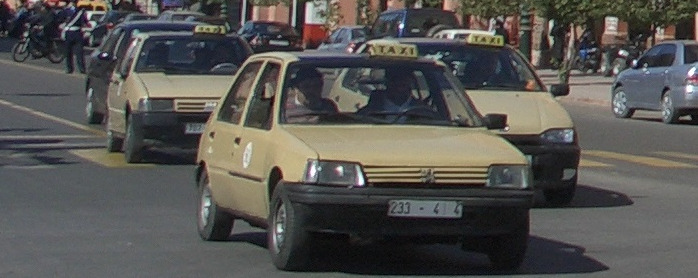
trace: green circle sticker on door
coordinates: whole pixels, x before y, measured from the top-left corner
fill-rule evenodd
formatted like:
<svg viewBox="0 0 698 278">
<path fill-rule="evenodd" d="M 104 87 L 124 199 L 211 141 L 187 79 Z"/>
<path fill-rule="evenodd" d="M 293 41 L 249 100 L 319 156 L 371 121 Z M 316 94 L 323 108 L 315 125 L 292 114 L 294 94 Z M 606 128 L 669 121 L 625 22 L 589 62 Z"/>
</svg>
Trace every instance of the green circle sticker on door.
<svg viewBox="0 0 698 278">
<path fill-rule="evenodd" d="M 248 168 L 250 164 L 252 156 L 252 142 L 249 142 L 246 146 L 244 151 L 242 160 L 243 166 L 244 168 Z"/>
</svg>

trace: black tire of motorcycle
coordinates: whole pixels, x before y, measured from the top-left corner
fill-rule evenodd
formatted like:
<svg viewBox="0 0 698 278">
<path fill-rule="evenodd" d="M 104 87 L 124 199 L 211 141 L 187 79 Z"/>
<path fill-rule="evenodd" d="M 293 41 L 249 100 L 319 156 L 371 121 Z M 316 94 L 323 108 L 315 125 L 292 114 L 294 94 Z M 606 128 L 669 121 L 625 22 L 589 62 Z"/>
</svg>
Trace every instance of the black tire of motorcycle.
<svg viewBox="0 0 698 278">
<path fill-rule="evenodd" d="M 13 60 L 16 62 L 23 62 L 27 60 L 30 54 L 26 45 L 26 41 L 19 41 L 13 46 L 12 50 L 13 56 Z"/>
<path fill-rule="evenodd" d="M 53 45 L 50 52 L 47 56 L 47 59 L 51 62 L 55 64 L 60 63 L 64 60 L 65 56 L 64 58 L 63 44 L 57 41 L 53 41 L 52 43 Z"/>
</svg>

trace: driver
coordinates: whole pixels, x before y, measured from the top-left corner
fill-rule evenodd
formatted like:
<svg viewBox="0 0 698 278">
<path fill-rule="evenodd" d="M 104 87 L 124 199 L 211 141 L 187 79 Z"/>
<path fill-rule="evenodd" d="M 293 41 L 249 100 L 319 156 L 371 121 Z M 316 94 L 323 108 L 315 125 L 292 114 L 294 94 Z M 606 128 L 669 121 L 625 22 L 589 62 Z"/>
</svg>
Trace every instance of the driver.
<svg viewBox="0 0 698 278">
<path fill-rule="evenodd" d="M 377 112 L 396 113 L 405 111 L 414 106 L 423 106 L 422 102 L 414 98 L 412 92 L 412 88 L 418 83 L 411 70 L 396 69 L 386 69 L 385 75 L 386 83 L 386 91 L 376 91 L 372 92 L 368 104 L 357 111 L 358 114 L 369 114 Z"/>
</svg>

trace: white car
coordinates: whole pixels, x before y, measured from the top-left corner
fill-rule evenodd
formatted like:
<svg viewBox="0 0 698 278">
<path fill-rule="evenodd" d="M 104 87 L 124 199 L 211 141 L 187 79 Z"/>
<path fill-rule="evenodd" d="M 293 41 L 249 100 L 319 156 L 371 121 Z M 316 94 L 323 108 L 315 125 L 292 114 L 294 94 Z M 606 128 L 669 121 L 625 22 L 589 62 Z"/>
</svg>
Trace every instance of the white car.
<svg viewBox="0 0 698 278">
<path fill-rule="evenodd" d="M 458 28 L 456 29 L 445 29 L 440 31 L 433 35 L 434 38 L 457 39 L 465 39 L 468 35 L 472 34 L 491 35 L 495 35 L 494 31 L 467 29 Z"/>
</svg>

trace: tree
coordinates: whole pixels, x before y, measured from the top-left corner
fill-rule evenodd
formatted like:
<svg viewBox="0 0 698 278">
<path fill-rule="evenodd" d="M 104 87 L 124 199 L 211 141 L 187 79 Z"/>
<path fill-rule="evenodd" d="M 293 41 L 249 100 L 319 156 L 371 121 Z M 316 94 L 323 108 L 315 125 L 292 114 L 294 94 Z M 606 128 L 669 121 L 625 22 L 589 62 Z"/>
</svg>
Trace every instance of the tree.
<svg viewBox="0 0 698 278">
<path fill-rule="evenodd" d="M 647 33 L 652 34 L 653 42 L 654 44 L 654 36 L 657 28 L 663 28 L 668 26 L 677 24 L 683 21 L 693 19 L 698 8 L 698 1 L 672 0 L 615 0 L 617 4 L 612 6 L 610 12 L 618 17 L 632 26 L 649 26 L 649 29 L 641 33 Z"/>
<path fill-rule="evenodd" d="M 504 15 L 512 15 L 520 13 L 519 6 L 527 0 L 492 0 L 488 1 L 476 0 L 461 0 L 460 3 L 461 10 L 464 15 L 471 15 L 478 16 L 482 18 L 491 18 Z"/>
</svg>

